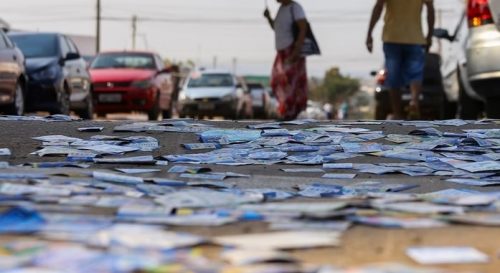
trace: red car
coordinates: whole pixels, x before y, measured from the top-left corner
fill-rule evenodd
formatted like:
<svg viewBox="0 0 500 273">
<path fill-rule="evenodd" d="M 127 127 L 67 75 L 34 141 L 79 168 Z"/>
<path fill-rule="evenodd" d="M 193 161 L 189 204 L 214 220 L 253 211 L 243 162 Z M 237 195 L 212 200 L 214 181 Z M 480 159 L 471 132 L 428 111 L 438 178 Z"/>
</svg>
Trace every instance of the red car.
<svg viewBox="0 0 500 273">
<path fill-rule="evenodd" d="M 104 116 L 108 113 L 139 112 L 147 112 L 149 120 L 157 120 L 162 113 L 164 118 L 171 118 L 172 102 L 171 98 L 173 91 L 172 77 L 169 70 L 165 69 L 163 62 L 159 55 L 154 53 L 148 52 L 128 51 L 126 52 L 111 52 L 101 53 L 97 55 L 91 65 L 90 70 L 93 86 L 93 91 L 95 106 L 95 110 L 98 116 Z"/>
</svg>

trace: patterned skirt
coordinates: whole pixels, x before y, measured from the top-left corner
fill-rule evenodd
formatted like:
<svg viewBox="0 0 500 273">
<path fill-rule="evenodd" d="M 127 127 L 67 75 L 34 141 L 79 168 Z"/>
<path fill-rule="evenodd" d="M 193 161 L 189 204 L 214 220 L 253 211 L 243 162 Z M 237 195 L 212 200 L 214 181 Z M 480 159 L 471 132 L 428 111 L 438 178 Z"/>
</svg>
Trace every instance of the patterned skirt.
<svg viewBox="0 0 500 273">
<path fill-rule="evenodd" d="M 293 46 L 286 49 L 278 51 L 272 71 L 271 84 L 272 89 L 279 103 L 279 107 L 278 112 L 284 120 L 290 120 L 295 119 L 307 106 L 308 83 L 306 67 L 306 58 L 302 57 L 294 63 L 290 63 L 289 59 L 293 53 Z"/>
</svg>

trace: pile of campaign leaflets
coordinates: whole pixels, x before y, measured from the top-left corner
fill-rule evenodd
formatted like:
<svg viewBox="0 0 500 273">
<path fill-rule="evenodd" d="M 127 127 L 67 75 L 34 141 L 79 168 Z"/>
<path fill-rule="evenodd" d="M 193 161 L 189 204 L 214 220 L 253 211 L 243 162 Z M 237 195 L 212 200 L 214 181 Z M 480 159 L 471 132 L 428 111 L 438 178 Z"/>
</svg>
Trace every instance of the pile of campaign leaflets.
<svg viewBox="0 0 500 273">
<path fill-rule="evenodd" d="M 333 123 L 321 123 L 314 120 L 252 124 L 244 128 L 222 128 L 186 119 L 122 124 L 115 127 L 112 135 L 103 135 L 104 126 L 81 127 L 67 135 L 28 136 L 39 145 L 22 164 L 11 162 L 12 155 L 22 156 L 12 147 L 0 147 L 0 272 L 12 273 L 161 272 L 204 272 L 405 273 L 442 273 L 459 271 L 405 265 L 400 262 L 335 268 L 329 260 L 322 264 L 310 264 L 293 254 L 295 250 L 332 248 L 344 246 L 343 236 L 355 227 L 374 227 L 384 229 L 439 230 L 462 226 L 500 227 L 500 192 L 496 186 L 500 186 L 500 129 L 487 129 L 499 124 L 494 120 L 471 122 L 459 120 L 406 122 L 394 120 L 390 123 L 405 127 L 406 134 L 395 134 L 366 128 L 378 128 L 386 123 L 374 121 L 357 121 Z M 408 260 L 424 265 L 491 263 L 497 253 L 486 253 L 471 246 L 455 245 L 452 240 L 448 246 L 415 245 L 405 249 Z M 1 122 L 44 121 L 76 122 L 71 117 L 53 116 L 44 118 L 0 116 Z M 163 142 L 167 133 L 172 138 L 191 140 L 173 149 Z M 245 171 L 250 164 L 262 171 L 277 165 L 273 173 L 262 174 Z M 221 246 L 220 255 L 203 255 L 206 247 Z M 422 189 L 430 180 L 439 181 L 440 186 L 432 191 Z M 261 227 L 257 229 L 242 229 L 241 225 Z M 240 227 L 228 232 L 234 225 Z"/>
</svg>

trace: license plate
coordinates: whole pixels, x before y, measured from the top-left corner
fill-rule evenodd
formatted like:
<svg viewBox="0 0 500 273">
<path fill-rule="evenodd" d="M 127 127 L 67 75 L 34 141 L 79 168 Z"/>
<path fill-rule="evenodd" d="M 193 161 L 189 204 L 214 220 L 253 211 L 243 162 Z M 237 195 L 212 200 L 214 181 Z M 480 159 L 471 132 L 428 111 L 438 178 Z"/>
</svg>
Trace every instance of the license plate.
<svg viewBox="0 0 500 273">
<path fill-rule="evenodd" d="M 405 101 L 411 101 L 412 97 L 412 95 L 410 94 L 403 94 L 402 96 L 402 100 Z M 420 101 L 423 101 L 424 100 L 424 96 L 422 93 L 419 98 Z"/>
<path fill-rule="evenodd" d="M 200 102 L 198 106 L 199 110 L 205 110 L 205 111 L 209 110 L 213 110 L 215 109 L 215 105 L 214 103 L 206 102 Z"/>
<path fill-rule="evenodd" d="M 100 94 L 98 98 L 99 102 L 106 103 L 120 103 L 122 100 L 122 95 L 120 94 Z"/>
</svg>

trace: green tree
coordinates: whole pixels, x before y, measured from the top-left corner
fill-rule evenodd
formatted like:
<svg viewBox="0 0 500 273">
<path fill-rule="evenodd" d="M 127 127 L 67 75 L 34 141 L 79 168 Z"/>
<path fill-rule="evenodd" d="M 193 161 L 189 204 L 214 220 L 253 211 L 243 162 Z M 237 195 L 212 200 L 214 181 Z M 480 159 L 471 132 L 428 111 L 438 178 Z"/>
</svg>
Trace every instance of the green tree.
<svg viewBox="0 0 500 273">
<path fill-rule="evenodd" d="M 360 84 L 359 80 L 351 77 L 342 75 L 339 68 L 335 67 L 330 69 L 325 73 L 325 77 L 321 83 L 317 83 L 312 86 L 311 87 L 312 98 L 318 100 L 326 102 L 330 102 L 334 103 L 339 101 L 346 100 L 354 95 L 358 92 L 360 88 Z"/>
</svg>

